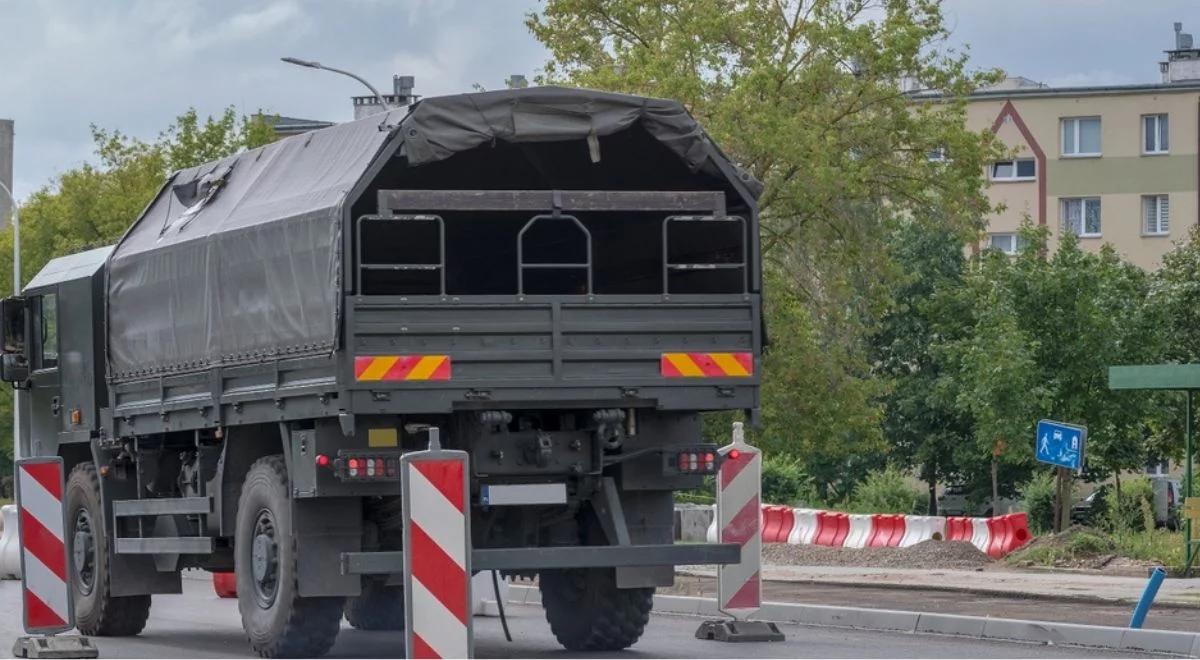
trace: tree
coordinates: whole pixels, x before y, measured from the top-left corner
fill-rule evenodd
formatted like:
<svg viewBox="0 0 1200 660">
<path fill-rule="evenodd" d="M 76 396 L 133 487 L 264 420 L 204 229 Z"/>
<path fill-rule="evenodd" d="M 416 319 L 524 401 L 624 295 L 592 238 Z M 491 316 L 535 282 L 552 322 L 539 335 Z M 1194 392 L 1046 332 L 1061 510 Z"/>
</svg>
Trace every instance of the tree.
<svg viewBox="0 0 1200 660">
<path fill-rule="evenodd" d="M 928 486 L 930 507 L 936 507 L 937 484 L 958 475 L 952 453 L 965 443 L 973 442 L 970 418 L 962 414 L 953 393 L 938 385 L 949 369 L 937 347 L 964 336 L 971 317 L 970 304 L 950 304 L 949 293 L 964 286 L 964 243 L 948 232 L 932 230 L 924 224 L 906 223 L 895 232 L 891 241 L 893 258 L 902 274 L 895 290 L 895 304 L 881 320 L 877 330 L 871 337 L 871 359 L 874 374 L 888 383 L 889 387 L 883 398 L 883 432 L 889 446 L 889 458 L 895 463 L 917 471 Z"/>
<path fill-rule="evenodd" d="M 969 275 L 965 290 L 976 306 L 976 318 L 968 336 L 944 346 L 944 354 L 957 369 L 953 377 L 956 392 L 955 402 L 962 413 L 972 419 L 974 442 L 960 443 L 955 457 L 962 471 L 980 482 L 978 466 L 987 465 L 993 512 L 999 512 L 1001 467 L 1006 467 L 1006 485 L 1022 481 L 1011 474 L 1032 468 L 1032 455 L 1027 446 L 1033 435 L 1033 420 L 1045 405 L 1048 394 L 1035 358 L 1037 346 L 1022 329 L 1004 276 L 1011 267 L 1006 255 L 989 250 L 980 268 Z"/>
<path fill-rule="evenodd" d="M 20 212 L 21 232 L 22 282 L 27 282 L 52 258 L 114 243 L 139 216 L 172 171 L 192 166 L 265 144 L 276 139 L 270 124 L 259 115 L 239 118 L 232 106 L 218 116 L 201 120 L 193 108 L 181 115 L 151 143 L 111 130 L 91 127 L 98 164 L 87 163 L 63 173 L 24 200 Z M 12 388 L 0 388 L 0 453 L 12 457 Z M 0 290 L 12 291 L 13 236 L 10 227 L 0 233 Z"/>
<path fill-rule="evenodd" d="M 972 132 L 965 127 L 966 95 L 996 74 L 968 72 L 964 55 L 944 49 L 947 33 L 937 0 L 682 0 L 648 3 L 637 0 L 549 0 L 526 20 L 532 32 L 552 53 L 540 81 L 678 99 L 730 156 L 766 186 L 759 201 L 769 286 L 766 296 L 767 318 L 795 320 L 770 326 L 776 355 L 786 346 L 802 353 L 768 358 L 763 403 L 764 419 L 797 421 L 795 401 L 818 403 L 818 410 L 834 412 L 839 432 L 826 435 L 820 447 L 836 455 L 847 437 L 856 436 L 880 414 L 868 363 L 866 337 L 892 302 L 890 284 L 896 272 L 886 241 L 900 221 L 926 223 L 961 237 L 972 235 L 989 205 L 982 191 L 984 166 L 1000 152 L 990 132 Z M 906 80 L 940 92 L 937 102 L 913 102 Z M 860 436 L 867 444 L 880 437 L 877 429 Z M 948 159 L 930 159 L 934 151 L 950 154 Z"/>
</svg>

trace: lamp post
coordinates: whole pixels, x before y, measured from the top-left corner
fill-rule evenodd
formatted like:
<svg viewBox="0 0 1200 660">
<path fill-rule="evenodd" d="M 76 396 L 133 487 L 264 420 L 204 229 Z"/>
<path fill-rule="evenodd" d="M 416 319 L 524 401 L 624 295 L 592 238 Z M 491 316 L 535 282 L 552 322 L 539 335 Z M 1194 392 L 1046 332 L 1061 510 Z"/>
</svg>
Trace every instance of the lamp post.
<svg viewBox="0 0 1200 660">
<path fill-rule="evenodd" d="M 14 243 L 13 266 L 13 296 L 20 296 L 21 282 L 19 218 L 19 204 L 11 190 L 0 180 L 0 190 L 10 201 L 12 208 L 12 216 Z M 14 389 L 13 404 L 13 455 L 14 459 L 20 458 L 19 436 L 20 432 L 20 413 L 21 389 Z M 13 474 L 15 479 L 15 468 Z"/>
<path fill-rule="evenodd" d="M 374 87 L 365 79 L 351 72 L 323 65 L 316 61 L 307 60 L 291 57 L 282 57 L 281 61 L 302 67 L 325 70 L 347 76 L 359 82 L 369 89 L 379 102 L 383 112 L 387 112 L 396 108 L 389 105 L 375 87 Z"/>
</svg>

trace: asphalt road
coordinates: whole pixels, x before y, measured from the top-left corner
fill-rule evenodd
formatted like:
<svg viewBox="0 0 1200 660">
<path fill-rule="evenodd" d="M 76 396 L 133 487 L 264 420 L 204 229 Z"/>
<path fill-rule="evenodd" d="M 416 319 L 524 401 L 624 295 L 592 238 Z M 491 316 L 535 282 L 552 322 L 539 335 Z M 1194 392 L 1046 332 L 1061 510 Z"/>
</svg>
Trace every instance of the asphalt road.
<svg viewBox="0 0 1200 660">
<path fill-rule="evenodd" d="M 985 641 L 955 637 L 859 631 L 831 628 L 783 626 L 788 639 L 785 643 L 741 644 L 735 646 L 697 640 L 693 637 L 699 619 L 655 615 L 642 640 L 629 651 L 615 655 L 622 658 L 718 658 L 722 657 L 797 658 L 1009 658 L 1120 657 L 1127 655 L 1086 649 Z M 195 658 L 250 657 L 241 628 L 235 599 L 218 600 L 207 581 L 184 579 L 184 594 L 155 597 L 148 628 L 138 638 L 96 638 L 102 657 L 153 658 Z M 539 658 L 606 657 L 594 654 L 570 654 L 562 650 L 551 635 L 540 608 L 512 606 L 509 610 L 509 623 L 515 642 L 506 642 L 497 618 L 476 618 L 476 656 L 483 658 Z M 402 633 L 365 632 L 353 630 L 345 623 L 330 657 L 403 657 Z M 11 640 L 20 634 L 20 582 L 5 581 L 0 584 L 0 652 L 11 658 Z"/>
</svg>

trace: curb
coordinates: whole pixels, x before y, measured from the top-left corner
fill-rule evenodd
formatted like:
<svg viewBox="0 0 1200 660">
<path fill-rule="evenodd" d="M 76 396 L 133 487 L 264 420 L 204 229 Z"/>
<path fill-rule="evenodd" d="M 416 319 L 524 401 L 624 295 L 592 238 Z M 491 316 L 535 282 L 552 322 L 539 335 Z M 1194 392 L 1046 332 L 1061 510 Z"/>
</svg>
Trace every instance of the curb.
<svg viewBox="0 0 1200 660">
<path fill-rule="evenodd" d="M 891 610 L 787 603 L 765 602 L 756 618 L 775 622 L 896 632 L 948 635 L 1003 641 L 1013 641 L 1200 657 L 1200 633 L 1174 631 L 1120 628 L 1116 627 Z M 721 617 L 714 599 L 685 596 L 654 595 L 654 611 L 663 614 L 712 617 Z M 540 592 L 535 586 L 510 585 L 510 603 L 526 605 L 541 605 Z"/>
</svg>

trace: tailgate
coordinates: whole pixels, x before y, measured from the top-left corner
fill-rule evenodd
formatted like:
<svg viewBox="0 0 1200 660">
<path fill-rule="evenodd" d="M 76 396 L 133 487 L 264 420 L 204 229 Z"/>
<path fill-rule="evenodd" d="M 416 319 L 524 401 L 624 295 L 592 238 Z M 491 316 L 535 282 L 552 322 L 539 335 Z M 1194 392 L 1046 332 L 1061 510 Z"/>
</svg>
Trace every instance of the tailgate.
<svg viewBox="0 0 1200 660">
<path fill-rule="evenodd" d="M 706 296 L 701 300 L 664 300 L 657 296 L 631 296 L 618 299 L 569 300 L 481 301 L 424 304 L 392 298 L 349 297 L 347 381 L 354 390 L 406 389 L 433 394 L 440 410 L 470 402 L 555 400 L 596 401 L 643 399 L 661 408 L 695 410 L 753 407 L 757 405 L 760 337 L 759 299 L 754 295 Z"/>
</svg>

